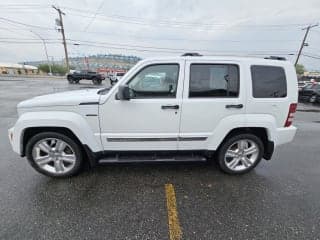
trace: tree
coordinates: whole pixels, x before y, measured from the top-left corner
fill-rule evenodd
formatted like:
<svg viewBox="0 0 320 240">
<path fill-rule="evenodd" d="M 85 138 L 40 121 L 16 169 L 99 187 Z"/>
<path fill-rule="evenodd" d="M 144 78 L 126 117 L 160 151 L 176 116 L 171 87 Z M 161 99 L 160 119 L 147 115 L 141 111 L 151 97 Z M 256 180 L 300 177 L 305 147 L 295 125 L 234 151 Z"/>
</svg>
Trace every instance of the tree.
<svg viewBox="0 0 320 240">
<path fill-rule="evenodd" d="M 296 67 L 296 72 L 298 75 L 302 75 L 305 71 L 305 69 L 304 65 L 301 64 L 297 64 Z"/>
<path fill-rule="evenodd" d="M 53 74 L 64 75 L 67 73 L 67 68 L 65 66 L 56 64 L 52 64 L 54 65 L 51 65 L 52 72 Z M 38 67 L 42 72 L 49 73 L 49 65 L 47 64 L 40 64 Z"/>
</svg>

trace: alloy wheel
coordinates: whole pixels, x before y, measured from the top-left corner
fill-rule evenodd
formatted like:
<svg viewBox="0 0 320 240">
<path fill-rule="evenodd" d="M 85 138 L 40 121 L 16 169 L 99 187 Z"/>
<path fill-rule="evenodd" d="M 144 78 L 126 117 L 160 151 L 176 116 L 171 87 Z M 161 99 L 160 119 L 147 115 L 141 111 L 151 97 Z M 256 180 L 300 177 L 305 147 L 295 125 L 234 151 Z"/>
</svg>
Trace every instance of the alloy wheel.
<svg viewBox="0 0 320 240">
<path fill-rule="evenodd" d="M 245 170 L 249 168 L 257 161 L 259 154 L 260 150 L 258 146 L 254 141 L 247 139 L 242 139 L 237 141 L 230 145 L 225 154 L 224 160 L 226 165 L 230 170 L 235 171 L 241 171 Z"/>
<path fill-rule="evenodd" d="M 48 172 L 56 174 L 64 174 L 72 170 L 76 163 L 76 157 L 75 152 L 69 144 L 64 141 L 60 139 L 54 138 L 46 138 L 37 142 L 34 146 L 32 150 L 32 156 L 35 163 L 42 169 Z"/>
</svg>

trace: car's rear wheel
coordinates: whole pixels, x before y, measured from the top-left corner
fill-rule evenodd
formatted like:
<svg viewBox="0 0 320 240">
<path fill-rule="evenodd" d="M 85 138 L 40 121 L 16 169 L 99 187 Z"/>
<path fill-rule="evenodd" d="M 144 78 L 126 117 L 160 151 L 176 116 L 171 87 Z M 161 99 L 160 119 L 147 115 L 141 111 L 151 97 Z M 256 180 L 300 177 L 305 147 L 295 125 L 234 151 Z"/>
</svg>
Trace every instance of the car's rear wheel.
<svg viewBox="0 0 320 240">
<path fill-rule="evenodd" d="M 246 173 L 253 169 L 261 160 L 263 155 L 264 147 L 262 142 L 260 138 L 255 135 L 251 134 L 242 134 L 231 137 L 222 143 L 222 145 L 219 149 L 218 154 L 218 159 L 219 165 L 223 171 L 229 174 L 241 174 Z"/>
<path fill-rule="evenodd" d="M 93 78 L 92 81 L 94 85 L 100 85 L 102 81 L 102 80 L 97 78 Z"/>
<path fill-rule="evenodd" d="M 312 95 L 309 99 L 310 104 L 311 103 L 315 103 L 317 98 L 317 96 L 316 95 Z"/>
<path fill-rule="evenodd" d="M 59 133 L 51 132 L 44 132 L 36 135 L 31 138 L 28 142 L 26 146 L 26 154 L 27 158 L 34 169 L 43 174 L 52 177 L 68 177 L 72 176 L 76 174 L 80 171 L 82 163 L 82 152 L 79 145 L 75 141 L 69 137 L 65 135 Z"/>
</svg>

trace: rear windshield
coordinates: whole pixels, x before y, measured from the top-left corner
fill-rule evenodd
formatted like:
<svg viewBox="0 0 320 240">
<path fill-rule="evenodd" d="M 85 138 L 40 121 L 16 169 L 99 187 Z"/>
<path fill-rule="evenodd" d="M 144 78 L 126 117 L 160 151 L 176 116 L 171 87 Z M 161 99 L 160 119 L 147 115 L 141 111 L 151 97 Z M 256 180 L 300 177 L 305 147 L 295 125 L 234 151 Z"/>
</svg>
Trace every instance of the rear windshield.
<svg viewBox="0 0 320 240">
<path fill-rule="evenodd" d="M 285 72 L 282 67 L 272 66 L 263 66 L 255 65 L 251 67 L 252 82 L 253 98 L 282 98 L 287 96 L 287 85 Z"/>
</svg>

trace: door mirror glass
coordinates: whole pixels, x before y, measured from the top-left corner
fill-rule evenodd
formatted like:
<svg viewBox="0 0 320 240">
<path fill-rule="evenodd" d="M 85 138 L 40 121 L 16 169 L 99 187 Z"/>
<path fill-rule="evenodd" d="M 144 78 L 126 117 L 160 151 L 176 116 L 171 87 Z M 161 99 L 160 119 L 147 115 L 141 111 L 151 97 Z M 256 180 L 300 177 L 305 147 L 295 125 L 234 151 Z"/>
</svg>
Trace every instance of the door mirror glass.
<svg viewBox="0 0 320 240">
<path fill-rule="evenodd" d="M 130 100 L 131 96 L 130 97 L 131 93 L 130 95 L 130 89 L 128 85 L 121 85 L 120 87 L 119 85 L 118 92 L 116 95 L 116 99 L 121 100 Z"/>
</svg>

